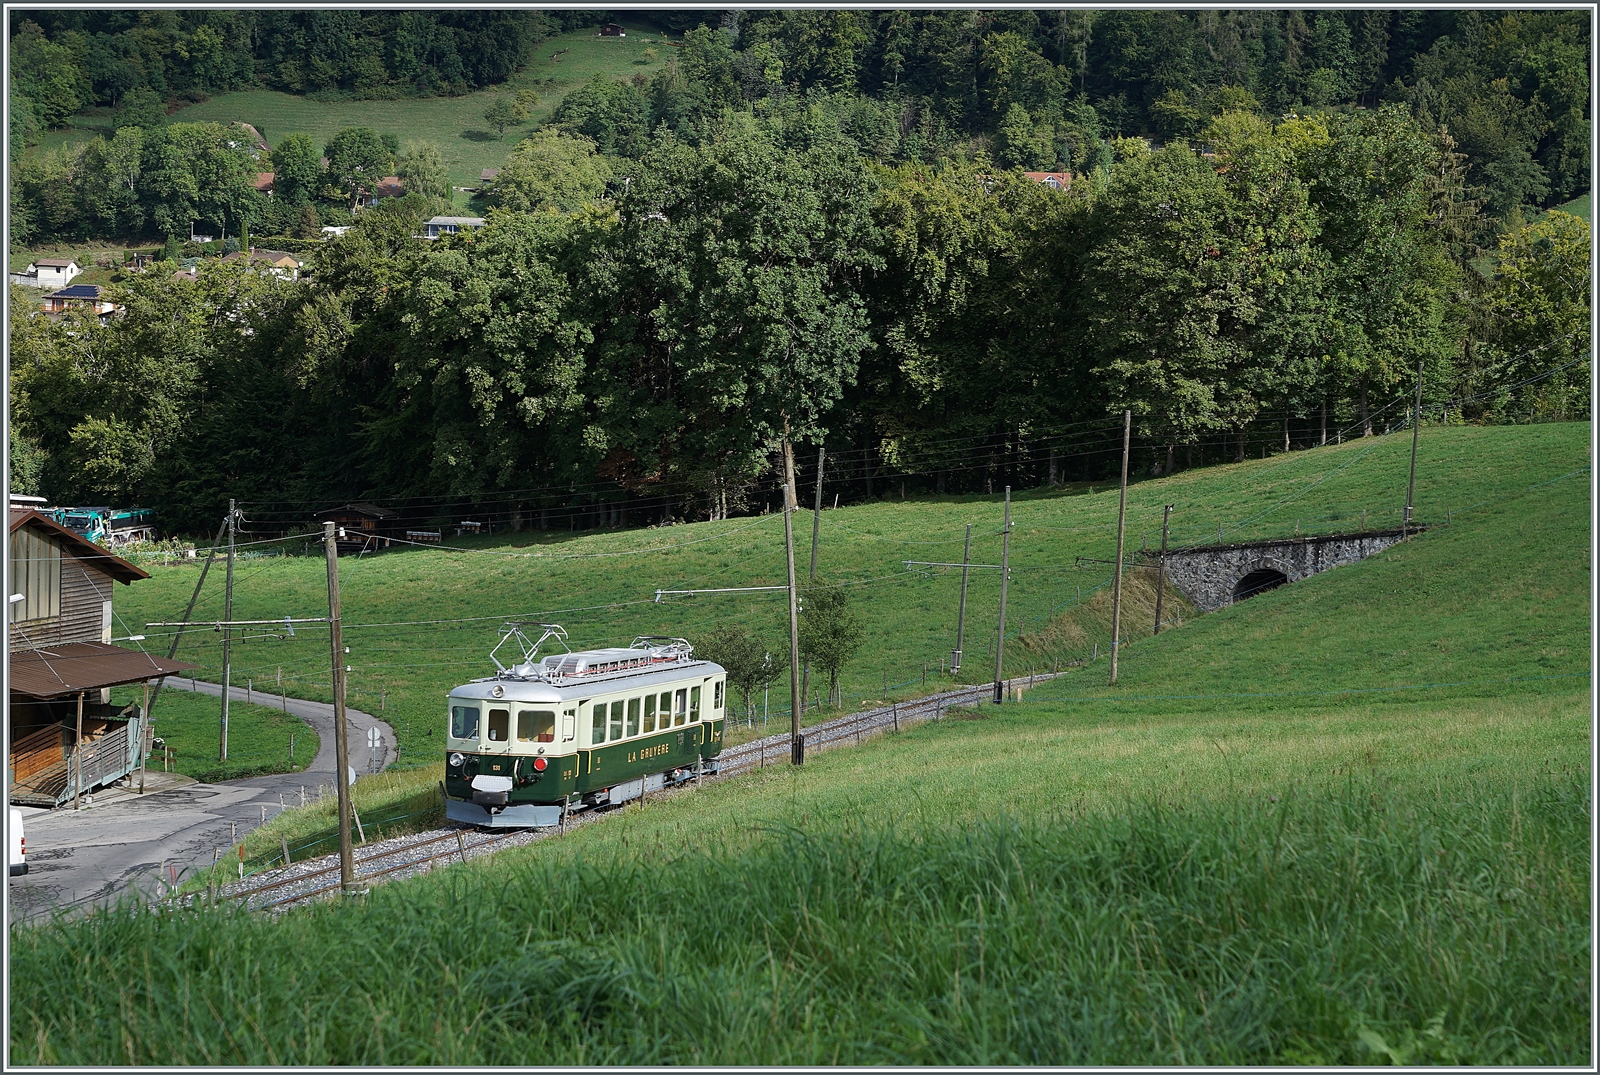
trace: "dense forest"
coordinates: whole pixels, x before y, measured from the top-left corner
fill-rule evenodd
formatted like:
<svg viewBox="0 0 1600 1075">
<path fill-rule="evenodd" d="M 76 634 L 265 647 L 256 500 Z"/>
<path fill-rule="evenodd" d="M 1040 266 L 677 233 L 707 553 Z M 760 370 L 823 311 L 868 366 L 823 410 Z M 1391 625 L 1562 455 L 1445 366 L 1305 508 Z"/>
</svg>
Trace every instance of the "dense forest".
<svg viewBox="0 0 1600 1075">
<path fill-rule="evenodd" d="M 477 503 L 524 521 L 576 506 L 592 521 L 727 514 L 766 504 L 778 438 L 827 446 L 854 496 L 900 487 L 946 491 L 1105 473 L 1108 417 L 1132 408 L 1145 465 L 1162 468 L 1369 432 L 1402 422 L 1420 363 L 1427 413 L 1461 422 L 1588 416 L 1588 225 L 1544 208 L 1588 190 L 1588 27 L 1579 12 L 782 12 L 661 14 L 684 40 L 657 76 L 595 80 L 565 97 L 547 127 L 514 148 L 489 191 L 487 228 L 432 244 L 411 237 L 438 204 L 428 146 L 388 146 L 357 128 L 320 147 L 285 138 L 269 162 L 298 192 L 265 209 L 245 180 L 259 163 L 231 129 L 146 118 L 72 154 L 32 154 L 13 176 L 13 215 L 43 235 L 79 227 L 166 236 L 196 211 L 283 230 L 288 210 L 333 213 L 379 168 L 398 168 L 412 193 L 362 213 L 348 236 L 317 248 L 310 279 L 290 283 L 221 265 L 180 284 L 158 267 L 118 289 L 127 313 L 107 324 L 32 316 L 13 293 L 13 479 L 57 499 L 142 500 L 195 528 L 228 496 L 298 503 L 357 495 L 415 502 L 421 512 Z M 310 19 L 354 19 L 316 89 L 344 93 L 439 93 L 482 84 L 567 16 L 542 13 L 427 14 L 427 41 L 449 40 L 461 70 L 413 42 L 409 13 L 67 13 L 22 24 L 11 39 L 14 95 L 52 101 L 47 80 L 76 72 L 79 104 L 130 96 L 280 85 L 327 46 Z M 226 16 L 233 58 L 198 71 L 192 39 Z M 1064 192 L 1028 180 L 1025 169 L 1073 172 Z M 119 47 L 139 76 L 106 76 Z"/>
</svg>

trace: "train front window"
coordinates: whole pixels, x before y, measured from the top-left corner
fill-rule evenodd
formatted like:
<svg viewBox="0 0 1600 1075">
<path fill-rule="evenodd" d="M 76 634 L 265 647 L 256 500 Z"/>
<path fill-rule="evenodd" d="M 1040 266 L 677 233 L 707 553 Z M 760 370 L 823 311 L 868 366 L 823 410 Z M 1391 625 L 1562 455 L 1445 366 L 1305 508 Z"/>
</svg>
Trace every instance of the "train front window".
<svg viewBox="0 0 1600 1075">
<path fill-rule="evenodd" d="M 620 700 L 610 703 L 610 739 L 615 740 L 623 738 L 623 722 L 624 702 Z"/>
<path fill-rule="evenodd" d="M 689 694 L 689 720 L 691 723 L 700 721 L 701 687 L 697 686 L 690 689 Z"/>
<path fill-rule="evenodd" d="M 653 693 L 644 697 L 644 707 L 643 730 L 646 735 L 656 730 L 656 714 L 657 698 Z"/>
<path fill-rule="evenodd" d="M 630 737 L 640 734 L 640 711 L 641 699 L 637 697 L 628 700 L 627 707 L 627 729 L 626 734 Z"/>
<path fill-rule="evenodd" d="M 510 711 L 506 709 L 490 709 L 488 719 L 488 739 L 492 742 L 507 742 L 509 738 L 510 724 Z"/>
<path fill-rule="evenodd" d="M 471 706 L 451 706 L 451 734 L 453 738 L 477 740 L 478 736 L 478 728 L 481 710 L 477 707 Z"/>
<path fill-rule="evenodd" d="M 676 692 L 675 701 L 674 720 L 675 725 L 681 726 L 686 723 L 687 711 L 687 706 L 686 702 L 687 694 L 686 690 L 681 689 Z"/>
<path fill-rule="evenodd" d="M 518 712 L 517 737 L 519 741 L 547 743 L 554 741 L 555 715 L 553 711 L 540 711 L 522 710 Z"/>
</svg>

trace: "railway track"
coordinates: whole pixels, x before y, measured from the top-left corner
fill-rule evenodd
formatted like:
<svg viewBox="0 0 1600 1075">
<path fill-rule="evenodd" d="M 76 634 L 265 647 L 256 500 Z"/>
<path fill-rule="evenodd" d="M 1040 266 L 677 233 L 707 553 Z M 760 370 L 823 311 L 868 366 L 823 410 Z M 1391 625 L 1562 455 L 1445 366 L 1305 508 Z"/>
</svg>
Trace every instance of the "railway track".
<svg viewBox="0 0 1600 1075">
<path fill-rule="evenodd" d="M 948 709 L 993 701 L 993 684 L 982 684 L 843 716 L 802 729 L 806 756 L 836 747 L 859 744 L 866 737 L 924 721 L 941 719 Z M 789 761 L 790 735 L 784 732 L 723 749 L 718 759 L 719 775 L 726 776 Z M 1007 696 L 1053 678 L 1061 673 L 1044 673 L 1007 681 L 1004 688 Z"/>
<path fill-rule="evenodd" d="M 429 872 L 438 864 L 448 865 L 560 835 L 562 828 L 486 832 L 469 826 L 453 825 L 363 846 L 355 856 L 356 884 L 365 886 Z M 844 746 L 854 746 L 866 738 L 929 720 L 939 720 L 949 709 L 993 700 L 993 684 L 984 684 L 838 717 L 806 728 L 803 733 L 807 755 Z M 277 912 L 339 892 L 341 886 L 337 854 L 276 868 L 216 889 L 215 894 L 191 893 L 180 900 L 185 906 L 202 899 L 240 904 L 254 911 Z M 790 741 L 788 733 L 779 733 L 724 749 L 719 758 L 718 772 L 707 779 L 738 775 L 789 761 Z M 609 810 L 578 810 L 568 815 L 567 829 L 600 820 Z M 1055 677 L 1048 673 L 1007 682 L 1006 694 Z M 656 794 L 672 794 L 684 787 Z"/>
</svg>

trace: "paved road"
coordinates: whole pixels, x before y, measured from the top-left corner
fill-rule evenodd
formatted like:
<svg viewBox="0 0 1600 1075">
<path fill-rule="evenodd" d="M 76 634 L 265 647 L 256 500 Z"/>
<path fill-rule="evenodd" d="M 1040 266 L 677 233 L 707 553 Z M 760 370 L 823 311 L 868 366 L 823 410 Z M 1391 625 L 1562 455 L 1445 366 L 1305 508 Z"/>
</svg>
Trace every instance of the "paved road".
<svg viewBox="0 0 1600 1075">
<path fill-rule="evenodd" d="M 154 880 L 164 863 L 183 874 L 210 863 L 215 849 L 230 846 L 235 829 L 240 838 L 272 814 L 283 804 L 298 804 L 302 786 L 310 796 L 322 785 L 335 786 L 333 710 L 331 704 L 289 698 L 286 709 L 313 726 L 321 739 L 319 751 L 305 771 L 206 784 L 149 772 L 144 796 L 125 789 L 102 790 L 92 805 L 75 812 L 69 807 L 52 811 L 24 808 L 30 874 L 10 881 L 12 917 L 36 916 L 60 907 L 84 907 L 112 899 L 131 886 L 149 894 L 158 890 Z M 360 774 L 369 768 L 368 729 L 377 727 L 381 738 L 375 768 L 387 767 L 397 755 L 393 728 L 367 713 L 347 708 L 351 764 Z M 165 689 L 194 690 L 221 698 L 221 685 L 169 676 Z M 266 704 L 277 700 L 255 691 L 252 700 Z M 245 688 L 233 687 L 230 697 L 245 701 Z"/>
</svg>

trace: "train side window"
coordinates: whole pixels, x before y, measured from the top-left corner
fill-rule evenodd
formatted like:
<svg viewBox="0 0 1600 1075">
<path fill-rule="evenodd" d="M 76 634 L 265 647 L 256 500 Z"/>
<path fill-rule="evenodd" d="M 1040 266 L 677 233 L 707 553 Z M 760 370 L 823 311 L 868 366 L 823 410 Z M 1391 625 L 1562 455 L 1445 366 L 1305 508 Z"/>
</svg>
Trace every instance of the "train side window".
<svg viewBox="0 0 1600 1075">
<path fill-rule="evenodd" d="M 643 733 L 650 734 L 656 730 L 656 706 L 657 700 L 656 695 L 651 694 L 644 697 Z"/>
<path fill-rule="evenodd" d="M 714 684 L 712 710 L 719 711 L 724 708 L 724 681 L 718 679 Z"/>
<path fill-rule="evenodd" d="M 681 726 L 686 723 L 687 713 L 687 690 L 681 689 L 676 691 L 674 715 L 674 725 Z"/>
<path fill-rule="evenodd" d="M 493 742 L 505 742 L 509 740 L 510 726 L 510 711 L 506 709 L 490 709 L 488 719 L 488 739 Z"/>
<path fill-rule="evenodd" d="M 659 705 L 658 709 L 659 717 L 658 729 L 664 730 L 672 726 L 671 716 L 672 696 L 671 692 L 662 692 L 659 697 Z"/>
<path fill-rule="evenodd" d="M 630 737 L 640 734 L 640 718 L 641 700 L 638 696 L 627 701 L 627 715 L 626 734 Z"/>
<path fill-rule="evenodd" d="M 525 742 L 535 741 L 545 743 L 554 742 L 555 714 L 551 711 L 540 711 L 522 710 L 518 712 L 517 733 L 517 740 Z"/>
<path fill-rule="evenodd" d="M 606 740 L 606 722 L 607 706 L 602 703 L 593 706 L 593 713 L 591 741 L 592 745 L 603 744 Z"/>
<path fill-rule="evenodd" d="M 476 740 L 478 736 L 478 726 L 481 712 L 478 707 L 470 706 L 451 706 L 452 722 L 451 733 L 454 738 Z"/>
<path fill-rule="evenodd" d="M 576 711 L 572 709 L 565 709 L 562 715 L 562 742 L 571 742 L 575 739 Z"/>
<path fill-rule="evenodd" d="M 689 723 L 698 722 L 700 718 L 701 687 L 696 686 L 689 689 Z"/>
<path fill-rule="evenodd" d="M 620 700 L 610 703 L 610 740 L 616 740 L 623 737 L 623 724 L 624 702 Z"/>
</svg>

